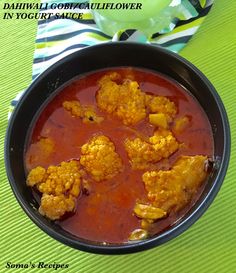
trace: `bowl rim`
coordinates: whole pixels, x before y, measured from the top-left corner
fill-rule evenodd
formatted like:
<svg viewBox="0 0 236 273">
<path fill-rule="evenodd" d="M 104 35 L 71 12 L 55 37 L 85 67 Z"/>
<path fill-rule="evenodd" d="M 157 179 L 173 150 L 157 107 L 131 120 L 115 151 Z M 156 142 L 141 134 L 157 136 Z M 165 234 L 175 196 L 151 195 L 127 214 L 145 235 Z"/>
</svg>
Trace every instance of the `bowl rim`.
<svg viewBox="0 0 236 273">
<path fill-rule="evenodd" d="M 83 251 L 99 254 L 124 254 L 142 251 L 162 244 L 178 236 L 191 226 L 195 222 L 196 222 L 212 203 L 221 187 L 226 174 L 229 162 L 231 142 L 229 121 L 227 115 L 224 105 L 219 95 L 214 87 L 202 72 L 193 64 L 181 56 L 159 46 L 147 44 L 143 44 L 132 42 L 110 42 L 107 43 L 86 47 L 68 55 L 48 68 L 32 82 L 21 97 L 14 110 L 9 121 L 6 133 L 4 147 L 5 166 L 9 182 L 13 192 L 17 200 L 24 211 L 27 215 L 36 225 L 50 236 L 64 244 Z M 89 241 L 83 242 L 79 238 L 75 239 L 70 238 L 62 234 L 57 232 L 52 228 L 43 223 L 35 213 L 30 205 L 17 190 L 16 183 L 13 177 L 12 171 L 10 167 L 10 143 L 9 141 L 14 122 L 19 110 L 30 92 L 40 81 L 54 70 L 54 69 L 71 60 L 76 56 L 83 53 L 83 51 L 95 50 L 101 47 L 116 47 L 124 47 L 129 46 L 137 47 L 146 49 L 144 50 L 155 49 L 165 55 L 169 55 L 171 58 L 185 66 L 188 70 L 192 70 L 201 80 L 206 85 L 208 90 L 214 98 L 221 117 L 223 126 L 224 142 L 222 161 L 216 177 L 212 186 L 196 209 L 189 214 L 189 215 L 174 226 L 167 230 L 151 238 L 141 241 L 133 242 L 130 244 L 113 245 L 93 244 Z"/>
</svg>

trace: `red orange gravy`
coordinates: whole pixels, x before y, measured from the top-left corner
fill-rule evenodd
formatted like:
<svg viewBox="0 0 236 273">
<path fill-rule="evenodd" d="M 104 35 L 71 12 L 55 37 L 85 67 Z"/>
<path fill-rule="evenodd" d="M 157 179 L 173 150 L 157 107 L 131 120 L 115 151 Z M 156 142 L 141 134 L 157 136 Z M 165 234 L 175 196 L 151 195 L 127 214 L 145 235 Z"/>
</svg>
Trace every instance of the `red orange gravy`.
<svg viewBox="0 0 236 273">
<path fill-rule="evenodd" d="M 26 155 L 26 167 L 28 171 L 37 166 L 46 167 L 59 164 L 63 161 L 80 158 L 80 149 L 93 135 L 102 134 L 107 136 L 113 141 L 125 167 L 124 171 L 108 181 L 97 182 L 93 181 L 89 194 L 83 194 L 79 196 L 75 214 L 63 220 L 57 222 L 62 228 L 75 235 L 82 238 L 100 242 L 115 243 L 127 242 L 129 236 L 132 231 L 140 227 L 141 221 L 132 212 L 137 199 L 145 200 L 146 194 L 142 179 L 144 171 L 132 170 L 123 143 L 126 138 L 136 136 L 135 129 L 150 137 L 154 132 L 154 128 L 146 119 L 135 126 L 128 127 L 116 118 L 100 111 L 96 105 L 96 93 L 98 89 L 97 81 L 109 70 L 104 70 L 92 73 L 76 79 L 66 87 L 54 98 L 49 102 L 41 113 L 33 129 Z M 131 71 L 143 91 L 157 95 L 166 96 L 177 104 L 178 111 L 176 118 L 187 115 L 191 121 L 191 125 L 180 134 L 174 134 L 180 143 L 185 143 L 185 146 L 181 148 L 167 160 L 163 160 L 156 164 L 156 169 L 168 169 L 180 155 L 202 155 L 213 156 L 213 138 L 210 125 L 206 115 L 196 100 L 182 87 L 174 81 L 160 74 L 141 69 L 116 68 L 111 71 L 116 71 L 125 77 L 127 71 Z M 62 103 L 67 100 L 75 100 L 79 99 L 82 105 L 94 105 L 98 115 L 104 117 L 104 121 L 99 124 L 85 124 L 78 118 L 70 116 L 62 107 Z M 42 137 L 48 137 L 54 140 L 55 146 L 55 152 L 47 158 L 40 156 L 38 162 L 31 162 L 30 158 L 36 152 L 34 144 Z M 156 222 L 150 231 L 151 235 L 159 233 L 174 223 L 188 211 L 201 193 L 201 188 L 198 194 L 190 204 L 177 214 L 172 214 L 167 217 Z"/>
</svg>

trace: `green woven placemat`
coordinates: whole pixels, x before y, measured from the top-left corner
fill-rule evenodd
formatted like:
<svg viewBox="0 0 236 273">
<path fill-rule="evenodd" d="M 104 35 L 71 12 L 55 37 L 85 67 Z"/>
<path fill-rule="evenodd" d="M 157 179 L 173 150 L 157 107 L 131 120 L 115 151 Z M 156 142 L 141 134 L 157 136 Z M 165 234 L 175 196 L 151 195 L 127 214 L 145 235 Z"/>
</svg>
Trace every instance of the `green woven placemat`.
<svg viewBox="0 0 236 273">
<path fill-rule="evenodd" d="M 20 21 L 0 20 L 0 36 L 1 40 L 0 55 L 0 107 L 1 111 L 0 120 L 0 204 L 0 272 L 54 272 L 55 269 L 6 269 L 7 262 L 16 263 L 35 263 L 39 262 L 69 264 L 69 269 L 57 269 L 57 272 L 86 273 L 112 273 L 137 272 L 154 273 L 158 272 L 167 273 L 206 273 L 228 273 L 236 272 L 236 188 L 235 184 L 236 174 L 236 146 L 235 142 L 236 136 L 236 34 L 236 22 L 235 18 L 236 0 L 216 0 L 212 10 L 198 32 L 181 54 L 203 71 L 216 87 L 225 104 L 230 121 L 232 137 L 232 148 L 230 166 L 222 188 L 214 202 L 202 218 L 187 231 L 177 238 L 157 248 L 140 253 L 121 256 L 104 256 L 85 253 L 69 248 L 49 237 L 29 220 L 18 204 L 13 195 L 6 177 L 4 166 L 3 148 L 7 119 L 8 106 L 18 91 L 24 89 L 31 82 L 31 71 L 34 47 L 34 41 L 36 30 L 36 22 L 24 20 Z M 2 2 L 0 2 L 0 10 L 2 10 Z"/>
</svg>

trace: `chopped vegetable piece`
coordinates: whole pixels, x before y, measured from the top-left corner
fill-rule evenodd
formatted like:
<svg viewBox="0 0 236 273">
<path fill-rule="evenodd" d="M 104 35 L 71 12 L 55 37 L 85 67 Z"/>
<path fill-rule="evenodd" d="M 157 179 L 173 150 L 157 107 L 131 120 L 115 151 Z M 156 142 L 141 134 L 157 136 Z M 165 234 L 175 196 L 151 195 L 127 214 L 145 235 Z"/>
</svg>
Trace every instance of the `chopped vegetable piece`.
<svg viewBox="0 0 236 273">
<path fill-rule="evenodd" d="M 149 121 L 152 125 L 160 127 L 164 129 L 167 129 L 168 125 L 167 119 L 165 114 L 161 113 L 156 113 L 158 114 L 149 114 Z"/>
<path fill-rule="evenodd" d="M 156 220 L 164 217 L 168 214 L 165 211 L 159 208 L 155 207 L 151 205 L 136 203 L 135 207 L 134 208 L 134 213 L 140 218 L 148 219 L 152 220 Z"/>
<path fill-rule="evenodd" d="M 147 238 L 148 237 L 148 233 L 147 230 L 141 229 L 136 229 L 130 234 L 129 239 L 131 241 L 142 240 Z"/>
</svg>

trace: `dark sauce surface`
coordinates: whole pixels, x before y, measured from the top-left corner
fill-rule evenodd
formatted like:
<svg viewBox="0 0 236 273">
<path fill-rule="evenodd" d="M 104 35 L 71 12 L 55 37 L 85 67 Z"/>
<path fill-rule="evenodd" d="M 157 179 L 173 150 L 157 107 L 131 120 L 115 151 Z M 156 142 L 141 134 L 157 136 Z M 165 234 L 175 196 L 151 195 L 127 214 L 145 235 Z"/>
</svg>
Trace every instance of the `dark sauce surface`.
<svg viewBox="0 0 236 273">
<path fill-rule="evenodd" d="M 154 127 L 148 123 L 147 118 L 135 126 L 126 126 L 119 120 L 102 112 L 97 108 L 95 95 L 98 89 L 97 81 L 106 73 L 111 70 L 102 70 L 74 80 L 71 84 L 63 89 L 45 108 L 40 115 L 34 127 L 26 155 L 26 166 L 28 171 L 39 165 L 45 167 L 59 164 L 63 161 L 74 159 L 79 160 L 81 147 L 94 135 L 101 134 L 108 136 L 115 145 L 125 167 L 124 171 L 110 180 L 99 182 L 92 181 L 89 193 L 81 194 L 78 200 L 75 214 L 57 223 L 63 228 L 76 236 L 95 241 L 113 243 L 122 243 L 127 241 L 130 233 L 135 229 L 140 227 L 141 221 L 132 213 L 136 200 L 145 200 L 146 193 L 142 179 L 143 171 L 132 170 L 123 144 L 127 137 L 137 137 L 137 131 L 145 136 L 151 136 L 154 131 Z M 206 115 L 196 100 L 183 88 L 174 81 L 160 74 L 141 69 L 116 68 L 112 70 L 118 72 L 125 77 L 126 73 L 132 73 L 143 91 L 156 95 L 166 96 L 176 103 L 178 110 L 176 118 L 187 115 L 191 121 L 189 126 L 180 134 L 174 134 L 178 141 L 185 144 L 167 160 L 163 160 L 157 163 L 154 169 L 169 169 L 180 155 L 213 155 L 213 138 L 210 125 Z M 105 120 L 99 124 L 85 124 L 78 118 L 73 117 L 63 109 L 62 104 L 65 100 L 75 100 L 79 99 L 82 105 L 94 105 L 98 115 L 103 116 Z M 162 231 L 174 223 L 188 211 L 201 193 L 202 188 L 199 191 L 190 204 L 177 214 L 170 214 L 167 218 L 157 221 L 150 231 L 151 235 Z M 35 148 L 35 144 L 41 137 L 53 139 L 55 146 L 55 152 L 48 157 L 38 154 L 38 160 L 31 161 L 31 157 L 39 150 Z"/>
</svg>

